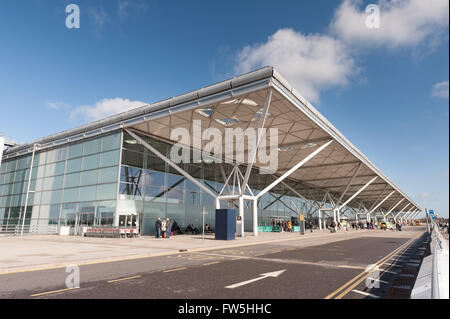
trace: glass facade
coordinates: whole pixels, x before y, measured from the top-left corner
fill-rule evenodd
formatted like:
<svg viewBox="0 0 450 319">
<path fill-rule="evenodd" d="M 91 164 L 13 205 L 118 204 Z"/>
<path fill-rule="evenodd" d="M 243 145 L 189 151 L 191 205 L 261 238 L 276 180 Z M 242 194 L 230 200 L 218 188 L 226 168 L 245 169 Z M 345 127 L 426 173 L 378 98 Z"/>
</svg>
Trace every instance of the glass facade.
<svg viewBox="0 0 450 319">
<path fill-rule="evenodd" d="M 84 225 L 121 225 L 124 216 L 139 215 L 140 234 L 155 234 L 154 224 L 157 217 L 174 219 L 182 227 L 192 224 L 201 229 L 202 217 L 200 213 L 204 207 L 207 213 L 205 221 L 214 227 L 215 219 L 215 198 L 174 170 L 169 165 L 149 151 L 125 132 L 116 132 L 110 134 L 66 145 L 52 149 L 36 152 L 32 171 L 25 223 L 30 228 L 34 226 L 62 225 L 73 226 L 81 220 Z M 22 225 L 31 161 L 31 154 L 2 162 L 0 170 L 0 229 Z M 302 199 L 295 196 L 288 196 L 286 189 L 280 184 L 271 192 L 267 193 L 260 198 L 258 205 L 258 214 L 259 224 L 268 223 L 271 217 L 280 216 L 297 219 L 299 210 L 310 220 L 312 212 Z M 224 186 L 221 164 L 200 162 L 180 165 L 183 169 L 217 195 Z M 255 194 L 276 179 L 273 175 L 260 175 L 257 169 L 251 175 L 249 185 Z M 171 145 L 145 136 L 140 136 L 168 158 Z M 245 201 L 244 214 L 245 231 L 252 231 L 252 203 Z M 228 176 L 234 166 L 223 162 L 222 168 Z M 238 203 L 221 202 L 222 207 L 238 208 Z M 295 188 L 296 182 L 286 181 Z"/>
<path fill-rule="evenodd" d="M 154 234 L 155 230 L 154 223 L 158 217 L 174 220 L 183 228 L 192 223 L 201 230 L 202 217 L 200 213 L 204 207 L 207 212 L 205 222 L 214 225 L 215 219 L 215 198 L 174 170 L 165 162 L 157 157 L 128 134 L 124 132 L 118 203 L 119 209 L 117 214 L 137 213 L 140 217 L 142 234 Z M 281 186 L 275 188 L 273 192 L 269 192 L 262 196 L 258 205 L 258 218 L 260 224 L 269 222 L 271 216 L 280 216 L 288 218 L 298 218 L 298 208 L 307 218 L 311 218 L 311 214 L 302 199 L 295 196 L 279 196 L 286 193 L 286 189 Z M 183 169 L 216 194 L 220 193 L 224 185 L 224 181 L 219 163 L 202 163 L 180 164 Z M 273 175 L 260 175 L 256 169 L 251 176 L 249 184 L 255 194 L 276 179 Z M 171 145 L 145 136 L 139 136 L 168 158 Z M 252 231 L 252 203 L 245 201 L 244 214 L 245 231 Z M 234 166 L 223 162 L 223 167 L 227 176 Z M 230 208 L 239 209 L 236 201 Z M 222 207 L 226 206 L 227 202 L 221 202 Z"/>
<path fill-rule="evenodd" d="M 74 225 L 79 212 L 92 213 L 97 224 L 112 225 L 116 202 L 120 156 L 121 132 L 111 134 L 48 150 L 36 152 L 32 170 L 25 223 L 28 227 L 51 225 Z M 16 225 L 22 225 L 32 157 L 30 154 L 25 156 L 9 160 L 2 164 L 0 171 L 0 228 L 9 229 Z"/>
</svg>

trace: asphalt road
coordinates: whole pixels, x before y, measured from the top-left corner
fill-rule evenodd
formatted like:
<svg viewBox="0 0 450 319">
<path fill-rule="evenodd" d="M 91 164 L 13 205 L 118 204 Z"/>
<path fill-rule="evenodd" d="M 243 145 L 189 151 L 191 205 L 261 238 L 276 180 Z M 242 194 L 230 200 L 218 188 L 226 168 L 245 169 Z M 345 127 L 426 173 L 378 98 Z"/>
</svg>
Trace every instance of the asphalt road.
<svg viewBox="0 0 450 319">
<path fill-rule="evenodd" d="M 296 247 L 295 241 L 281 244 L 265 245 L 258 245 L 194 253 L 188 252 L 172 255 L 79 266 L 80 280 L 79 288 L 67 289 L 66 281 L 68 274 L 65 269 L 56 269 L 0 275 L 0 298 L 66 298 L 73 299 L 96 298 L 151 298 L 200 299 L 221 298 L 225 299 L 248 298 L 276 299 L 281 298 L 382 298 L 388 296 L 392 298 L 407 296 L 409 284 L 397 285 L 397 294 L 392 287 L 394 282 L 399 280 L 399 276 L 407 272 L 402 278 L 413 282 L 418 271 L 417 252 L 423 257 L 422 231 L 402 232 L 401 236 L 369 236 L 345 240 L 309 247 Z M 378 263 L 379 267 L 372 273 L 366 271 L 368 265 Z"/>
</svg>

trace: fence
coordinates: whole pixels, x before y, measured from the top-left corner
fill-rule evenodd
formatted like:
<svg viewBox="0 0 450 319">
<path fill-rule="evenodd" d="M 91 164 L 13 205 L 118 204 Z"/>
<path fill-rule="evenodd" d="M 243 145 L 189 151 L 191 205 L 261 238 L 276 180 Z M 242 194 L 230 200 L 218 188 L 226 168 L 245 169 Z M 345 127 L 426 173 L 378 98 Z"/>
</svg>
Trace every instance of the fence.
<svg viewBox="0 0 450 319">
<path fill-rule="evenodd" d="M 40 225 L 24 225 L 23 230 L 23 235 L 54 235 L 58 234 L 58 225 Z M 6 225 L 0 224 L 0 236 L 18 236 L 22 235 L 22 225 Z"/>
<path fill-rule="evenodd" d="M 431 255 L 424 258 L 415 284 L 411 296 L 412 299 L 449 299 L 449 251 L 447 243 L 440 232 L 438 224 L 434 223 L 428 228 Z"/>
</svg>

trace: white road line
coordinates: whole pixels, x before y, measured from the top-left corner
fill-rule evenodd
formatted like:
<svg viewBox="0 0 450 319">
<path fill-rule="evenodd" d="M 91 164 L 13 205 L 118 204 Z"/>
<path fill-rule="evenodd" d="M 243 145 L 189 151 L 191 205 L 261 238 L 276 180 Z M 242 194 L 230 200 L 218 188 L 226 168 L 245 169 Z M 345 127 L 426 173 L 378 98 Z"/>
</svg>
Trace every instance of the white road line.
<svg viewBox="0 0 450 319">
<path fill-rule="evenodd" d="M 355 269 L 365 269 L 365 267 L 358 266 L 344 265 L 339 265 L 336 267 L 340 268 Z"/>
<path fill-rule="evenodd" d="M 374 298 L 378 299 L 382 297 L 373 294 L 361 291 L 355 289 L 351 291 L 354 291 L 352 292 L 358 293 L 362 295 L 368 296 Z"/>
</svg>

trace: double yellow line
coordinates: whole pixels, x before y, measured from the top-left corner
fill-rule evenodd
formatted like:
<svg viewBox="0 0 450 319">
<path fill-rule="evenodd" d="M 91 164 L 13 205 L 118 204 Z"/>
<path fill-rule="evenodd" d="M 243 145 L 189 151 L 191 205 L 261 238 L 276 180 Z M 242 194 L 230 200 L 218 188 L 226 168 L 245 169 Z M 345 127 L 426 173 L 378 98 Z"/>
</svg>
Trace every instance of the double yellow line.
<svg viewBox="0 0 450 319">
<path fill-rule="evenodd" d="M 349 281 L 328 295 L 323 299 L 330 299 L 334 297 L 336 299 L 340 299 L 347 294 L 373 273 L 378 267 L 382 265 L 393 256 L 395 255 L 413 243 L 421 234 L 411 239 L 380 260 L 368 271 L 366 270 L 359 274 Z"/>
</svg>

